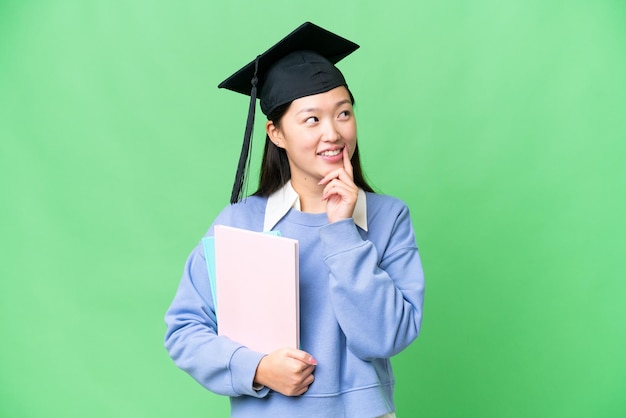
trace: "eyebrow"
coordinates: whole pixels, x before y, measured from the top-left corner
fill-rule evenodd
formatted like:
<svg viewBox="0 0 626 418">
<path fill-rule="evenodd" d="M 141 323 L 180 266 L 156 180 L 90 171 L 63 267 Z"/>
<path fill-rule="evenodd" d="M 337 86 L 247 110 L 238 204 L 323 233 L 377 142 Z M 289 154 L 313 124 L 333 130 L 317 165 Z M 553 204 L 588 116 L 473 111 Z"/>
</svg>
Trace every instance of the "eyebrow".
<svg viewBox="0 0 626 418">
<path fill-rule="evenodd" d="M 319 108 L 311 107 L 313 108 L 306 108 L 299 110 L 295 115 L 299 114 L 309 112 L 319 111 Z M 337 102 L 336 102 L 334 107 L 337 108 L 345 104 L 351 104 L 351 100 L 347 99 L 344 99 Z"/>
</svg>

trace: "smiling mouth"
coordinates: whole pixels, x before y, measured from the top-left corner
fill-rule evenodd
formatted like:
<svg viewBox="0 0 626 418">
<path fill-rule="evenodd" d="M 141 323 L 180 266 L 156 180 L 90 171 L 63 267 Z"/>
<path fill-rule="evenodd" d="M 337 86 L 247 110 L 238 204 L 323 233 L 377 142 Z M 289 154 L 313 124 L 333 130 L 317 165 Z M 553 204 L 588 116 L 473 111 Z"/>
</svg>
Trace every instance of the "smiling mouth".
<svg viewBox="0 0 626 418">
<path fill-rule="evenodd" d="M 327 157 L 331 157 L 339 155 L 342 152 L 343 148 L 342 149 L 330 150 L 325 151 L 320 153 L 318 153 L 318 155 Z"/>
</svg>

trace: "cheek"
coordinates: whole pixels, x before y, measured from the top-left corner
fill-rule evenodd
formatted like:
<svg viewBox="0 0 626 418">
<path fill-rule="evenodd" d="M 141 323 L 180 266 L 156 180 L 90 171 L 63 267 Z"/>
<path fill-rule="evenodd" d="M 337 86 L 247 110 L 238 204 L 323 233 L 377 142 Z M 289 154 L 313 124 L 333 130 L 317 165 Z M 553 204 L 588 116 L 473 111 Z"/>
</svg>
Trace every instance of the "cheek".
<svg viewBox="0 0 626 418">
<path fill-rule="evenodd" d="M 317 142 L 313 136 L 307 134 L 307 131 L 302 131 L 298 132 L 292 132 L 290 136 L 285 139 L 285 149 L 287 153 L 293 156 L 302 155 L 302 153 L 307 152 L 312 150 L 316 150 Z"/>
<path fill-rule="evenodd" d="M 314 130 L 308 129 L 301 129 L 296 132 L 289 138 L 292 149 L 306 149 L 315 148 L 317 145 L 317 139 L 318 137 Z"/>
<path fill-rule="evenodd" d="M 356 141 L 356 124 L 354 123 L 350 123 L 352 124 L 347 124 L 344 129 L 342 134 L 345 139 L 349 141 Z"/>
</svg>

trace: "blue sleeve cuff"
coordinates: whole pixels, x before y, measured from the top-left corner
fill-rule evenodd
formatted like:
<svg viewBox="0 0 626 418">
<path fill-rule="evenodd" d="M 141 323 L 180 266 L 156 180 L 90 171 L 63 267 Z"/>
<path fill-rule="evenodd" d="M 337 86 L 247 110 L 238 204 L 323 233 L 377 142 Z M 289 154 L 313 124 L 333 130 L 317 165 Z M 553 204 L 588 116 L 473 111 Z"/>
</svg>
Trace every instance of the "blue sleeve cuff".
<svg viewBox="0 0 626 418">
<path fill-rule="evenodd" d="M 324 252 L 324 256 L 327 257 L 352 249 L 363 244 L 364 242 L 358 231 L 357 227 L 352 218 L 349 218 L 323 226 L 320 230 L 320 236 Z"/>
<path fill-rule="evenodd" d="M 268 387 L 257 391 L 253 387 L 253 383 L 256 370 L 260 361 L 265 355 L 251 350 L 245 347 L 242 347 L 234 352 L 230 362 L 231 376 L 234 392 L 240 395 L 247 395 L 257 397 L 264 397 L 269 391 Z"/>
</svg>

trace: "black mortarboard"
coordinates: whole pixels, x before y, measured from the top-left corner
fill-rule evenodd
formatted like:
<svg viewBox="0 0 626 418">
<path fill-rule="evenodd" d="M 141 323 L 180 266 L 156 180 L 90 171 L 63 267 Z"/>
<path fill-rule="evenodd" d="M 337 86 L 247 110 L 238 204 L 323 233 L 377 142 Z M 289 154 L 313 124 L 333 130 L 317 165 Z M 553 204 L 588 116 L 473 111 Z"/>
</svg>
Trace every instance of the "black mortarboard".
<svg viewBox="0 0 626 418">
<path fill-rule="evenodd" d="M 234 204 L 240 199 L 247 169 L 256 105 L 257 91 L 263 113 L 267 116 L 278 107 L 299 98 L 328 91 L 339 86 L 347 85 L 342 73 L 333 65 L 360 47 L 358 45 L 307 21 L 254 60 L 218 85 L 219 88 L 224 88 L 250 96 L 250 103 L 242 149 L 230 201 Z"/>
</svg>

